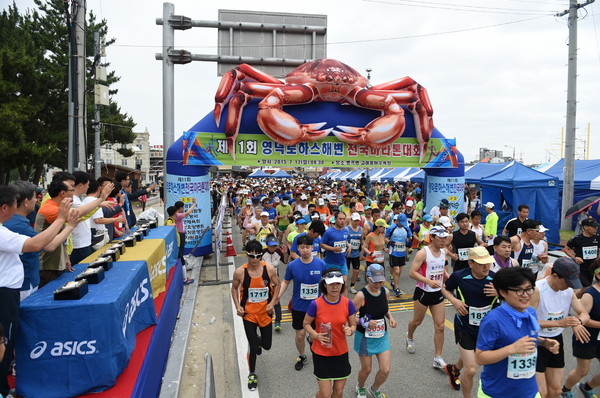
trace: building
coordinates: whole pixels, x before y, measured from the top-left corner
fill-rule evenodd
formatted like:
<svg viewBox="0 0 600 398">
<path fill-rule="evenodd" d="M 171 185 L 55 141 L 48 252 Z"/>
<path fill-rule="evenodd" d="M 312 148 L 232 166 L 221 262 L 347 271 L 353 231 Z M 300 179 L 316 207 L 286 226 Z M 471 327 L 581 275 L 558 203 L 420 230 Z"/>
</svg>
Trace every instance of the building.
<svg viewBox="0 0 600 398">
<path fill-rule="evenodd" d="M 101 147 L 100 155 L 104 164 L 112 164 L 118 166 L 122 166 L 141 171 L 141 178 L 144 183 L 155 179 L 150 170 L 150 152 L 149 133 L 146 128 L 144 132 L 133 132 L 136 136 L 133 143 L 127 144 L 123 144 L 107 143 Z M 134 154 L 129 157 L 125 157 L 116 150 L 120 148 L 133 150 Z"/>
<path fill-rule="evenodd" d="M 502 151 L 494 150 L 486 148 L 480 148 L 479 151 L 479 159 L 478 159 L 481 163 L 484 159 L 497 158 L 504 158 L 503 153 Z"/>
<path fill-rule="evenodd" d="M 156 179 L 161 176 L 163 176 L 163 163 L 164 165 L 163 156 L 163 145 L 151 145 L 150 148 L 150 167 L 149 165 L 150 170 L 150 174 L 151 178 Z"/>
</svg>

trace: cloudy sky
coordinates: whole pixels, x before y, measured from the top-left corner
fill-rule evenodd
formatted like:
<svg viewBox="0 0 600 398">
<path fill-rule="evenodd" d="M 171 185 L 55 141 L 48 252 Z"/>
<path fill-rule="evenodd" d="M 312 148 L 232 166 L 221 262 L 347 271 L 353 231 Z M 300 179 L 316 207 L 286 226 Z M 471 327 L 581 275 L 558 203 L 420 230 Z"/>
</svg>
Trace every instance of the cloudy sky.
<svg viewBox="0 0 600 398">
<path fill-rule="evenodd" d="M 456 137 L 458 146 L 468 162 L 476 158 L 480 147 L 502 150 L 510 156 L 515 146 L 516 157 L 527 163 L 540 163 L 557 159 L 560 154 L 561 128 L 565 126 L 567 75 L 568 30 L 566 17 L 552 16 L 568 7 L 568 0 L 343 0 L 263 1 L 249 2 L 221 0 L 217 2 L 176 0 L 174 13 L 200 20 L 217 20 L 219 9 L 318 14 L 328 15 L 327 57 L 338 59 L 366 75 L 365 68 L 372 68 L 371 83 L 378 84 L 408 75 L 427 88 L 434 108 L 434 124 L 448 138 Z M 155 19 L 162 16 L 162 0 L 90 0 L 87 7 L 109 23 L 109 36 L 117 39 L 116 44 L 108 48 L 106 59 L 121 78 L 116 99 L 123 110 L 132 116 L 137 124 L 135 131 L 149 130 L 152 144 L 162 144 L 162 121 L 161 62 L 155 60 L 155 53 L 161 51 L 162 27 L 155 24 Z M 589 122 L 592 130 L 591 158 L 600 158 L 600 47 L 599 42 L 600 4 L 596 3 L 580 10 L 578 37 L 578 102 L 577 117 L 578 139 L 586 141 Z M 214 63 L 195 62 L 175 68 L 175 126 L 176 138 L 212 110 L 214 94 L 219 82 Z M 217 33 L 216 29 L 195 28 L 175 33 L 175 46 L 200 54 L 217 54 Z M 16 0 L 22 10 L 33 3 L 29 0 Z M 583 142 L 578 142 L 578 158 L 584 157 Z"/>
</svg>

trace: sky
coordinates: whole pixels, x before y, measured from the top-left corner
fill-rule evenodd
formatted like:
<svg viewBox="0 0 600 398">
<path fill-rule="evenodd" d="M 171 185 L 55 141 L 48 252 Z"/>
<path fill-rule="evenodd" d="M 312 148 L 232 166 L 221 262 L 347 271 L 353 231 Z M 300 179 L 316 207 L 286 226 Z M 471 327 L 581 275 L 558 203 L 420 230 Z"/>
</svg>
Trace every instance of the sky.
<svg viewBox="0 0 600 398">
<path fill-rule="evenodd" d="M 316 14 L 327 15 L 327 57 L 342 61 L 365 75 L 366 68 L 371 68 L 371 84 L 379 84 L 408 75 L 427 88 L 434 111 L 434 124 L 445 137 L 457 139 L 457 145 L 467 162 L 475 160 L 481 147 L 504 151 L 505 157 L 514 155 L 528 165 L 557 160 L 560 156 L 561 130 L 566 124 L 568 36 L 567 18 L 553 15 L 568 8 L 568 0 L 391 0 L 265 1 L 249 2 L 221 0 L 217 2 L 174 0 L 175 14 L 198 20 L 218 20 L 218 9 Z M 119 90 L 113 99 L 137 122 L 134 131 L 149 130 L 152 144 L 162 144 L 162 66 L 154 54 L 161 51 L 162 29 L 154 20 L 162 17 L 163 2 L 154 0 L 89 0 L 87 6 L 99 17 L 107 20 L 109 37 L 116 39 L 116 43 L 108 48 L 106 60 L 122 79 L 113 87 Z M 600 44 L 600 3 L 594 3 L 579 10 L 578 33 L 577 133 L 576 158 L 583 158 L 589 123 L 591 127 L 591 159 L 600 158 Z M 175 140 L 214 108 L 214 95 L 220 80 L 215 62 L 193 62 L 175 66 Z M 217 54 L 217 29 L 193 28 L 175 32 L 175 47 L 199 54 Z M 21 11 L 34 5 L 31 0 L 16 0 Z M 0 0 L 3 9 L 9 1 Z"/>
</svg>

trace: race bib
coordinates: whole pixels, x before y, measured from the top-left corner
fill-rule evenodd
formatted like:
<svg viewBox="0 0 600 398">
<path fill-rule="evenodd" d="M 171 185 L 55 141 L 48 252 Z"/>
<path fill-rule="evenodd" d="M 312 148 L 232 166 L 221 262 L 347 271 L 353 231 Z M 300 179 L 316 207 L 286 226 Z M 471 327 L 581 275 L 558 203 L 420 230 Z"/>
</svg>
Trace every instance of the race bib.
<svg viewBox="0 0 600 398">
<path fill-rule="evenodd" d="M 406 243 L 404 242 L 393 242 L 393 251 L 400 252 L 404 252 L 406 249 Z"/>
<path fill-rule="evenodd" d="M 383 263 L 384 261 L 384 252 L 382 251 L 374 251 L 372 255 L 374 262 L 379 263 Z"/>
<path fill-rule="evenodd" d="M 266 301 L 268 299 L 269 289 L 268 287 L 265 287 L 261 288 L 249 288 L 248 291 L 248 302 L 253 303 L 258 303 Z"/>
<path fill-rule="evenodd" d="M 320 220 L 323 222 L 325 222 L 327 217 L 327 215 L 325 214 L 320 214 Z"/>
<path fill-rule="evenodd" d="M 467 261 L 468 259 L 468 248 L 460 248 L 456 250 L 458 250 L 458 253 L 459 261 Z"/>
<path fill-rule="evenodd" d="M 300 290 L 300 298 L 304 300 L 314 300 L 318 298 L 318 296 L 319 284 L 307 284 L 301 283 Z"/>
<path fill-rule="evenodd" d="M 372 328 L 370 324 L 369 327 L 365 332 L 365 337 L 370 338 L 380 338 L 384 336 L 385 334 L 385 323 L 384 319 L 377 319 L 379 320 L 374 320 L 376 321 L 376 325 Z"/>
<path fill-rule="evenodd" d="M 352 250 L 358 250 L 360 247 L 360 239 L 351 239 L 349 243 Z"/>
<path fill-rule="evenodd" d="M 430 275 L 430 279 L 434 281 L 438 281 L 441 284 L 443 280 L 444 270 L 442 269 L 439 270 L 431 271 Z"/>
<path fill-rule="evenodd" d="M 263 235 L 259 236 L 259 241 L 263 247 L 266 246 L 266 235 Z"/>
<path fill-rule="evenodd" d="M 535 376 L 536 368 L 537 351 L 525 354 L 513 354 L 509 355 L 508 360 L 507 373 L 507 377 L 511 379 L 528 379 Z"/>
<path fill-rule="evenodd" d="M 589 260 L 594 259 L 597 257 L 598 253 L 598 247 L 596 246 L 591 246 L 589 247 L 584 247 L 582 248 L 583 258 L 585 260 Z"/>
<path fill-rule="evenodd" d="M 558 321 L 563 319 L 565 314 L 564 313 L 564 309 L 563 311 L 555 312 L 547 312 L 545 319 L 548 321 Z M 558 327 L 551 327 L 549 328 L 544 328 L 545 331 L 549 332 L 553 332 L 558 330 Z"/>
<path fill-rule="evenodd" d="M 518 227 L 520 228 L 517 228 L 517 232 L 516 235 L 521 235 L 522 231 L 522 228 Z"/>
<path fill-rule="evenodd" d="M 533 262 L 533 260 L 529 259 L 524 259 L 523 258 L 521 267 L 524 268 L 530 268 Z"/>
<path fill-rule="evenodd" d="M 340 247 L 342 248 L 342 252 L 340 253 L 344 253 L 347 250 L 346 241 L 341 241 L 337 242 L 334 242 L 334 247 Z"/>
<path fill-rule="evenodd" d="M 491 309 L 491 305 L 487 305 L 489 306 L 481 307 L 477 307 L 469 306 L 469 324 L 473 326 L 480 326 L 480 324 L 482 320 L 487 314 Z"/>
</svg>

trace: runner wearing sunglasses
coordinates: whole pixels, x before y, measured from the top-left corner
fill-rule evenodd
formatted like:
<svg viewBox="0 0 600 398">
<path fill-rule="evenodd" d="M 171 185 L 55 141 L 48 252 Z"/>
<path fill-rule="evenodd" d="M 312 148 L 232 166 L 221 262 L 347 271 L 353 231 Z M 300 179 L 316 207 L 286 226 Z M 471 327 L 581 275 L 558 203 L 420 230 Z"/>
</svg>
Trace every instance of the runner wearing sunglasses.
<svg viewBox="0 0 600 398">
<path fill-rule="evenodd" d="M 248 262 L 234 271 L 231 292 L 237 315 L 243 317 L 244 328 L 249 346 L 248 361 L 249 365 L 248 388 L 252 391 L 257 389 L 258 378 L 255 373 L 256 356 L 262 354 L 262 349 L 270 350 L 272 341 L 272 317 L 274 306 L 277 302 L 280 286 L 280 282 L 274 267 L 262 261 L 262 246 L 259 241 L 251 240 L 246 245 L 245 249 L 247 253 Z M 260 328 L 260 335 L 256 332 Z"/>
</svg>

